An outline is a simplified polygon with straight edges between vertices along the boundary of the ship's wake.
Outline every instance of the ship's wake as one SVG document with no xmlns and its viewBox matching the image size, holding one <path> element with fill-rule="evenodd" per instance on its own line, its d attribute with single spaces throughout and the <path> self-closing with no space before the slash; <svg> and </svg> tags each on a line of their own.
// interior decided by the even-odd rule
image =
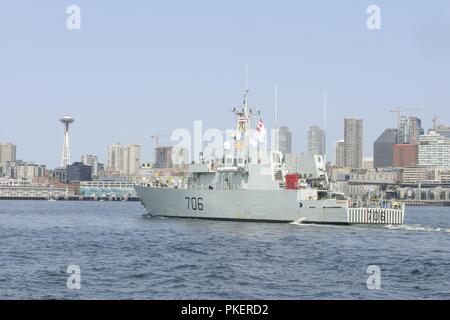
<svg viewBox="0 0 450 320">
<path fill-rule="evenodd" d="M 380 228 L 386 228 L 390 230 L 412 231 L 415 232 L 425 232 L 446 233 L 450 233 L 450 228 L 438 227 L 424 226 L 419 224 L 409 225 L 367 225 L 355 225 L 341 226 L 335 225 L 317 224 L 307 223 L 309 224 L 301 223 L 305 220 L 300 219 L 290 223 L 292 225 L 314 227 L 340 228 L 353 229 L 353 228 L 364 229 L 372 229 L 375 227 Z"/>
<path fill-rule="evenodd" d="M 295 225 L 306 225 L 301 222 L 307 221 L 306 220 L 306 218 L 301 218 L 295 221 L 290 223 L 290 224 Z"/>
<path fill-rule="evenodd" d="M 450 233 L 450 228 L 443 228 L 437 227 L 425 226 L 417 224 L 413 225 L 390 225 L 384 226 L 387 228 L 391 230 L 402 230 L 420 232 L 431 232 L 446 233 Z"/>
<path fill-rule="evenodd" d="M 311 223 L 304 223 L 302 222 L 306 220 L 298 220 L 290 223 L 290 225 L 294 225 L 304 227 L 313 228 L 311 227 L 326 228 L 343 228 L 348 229 L 357 228 L 357 226 L 355 225 L 341 225 L 331 224 Z"/>
</svg>

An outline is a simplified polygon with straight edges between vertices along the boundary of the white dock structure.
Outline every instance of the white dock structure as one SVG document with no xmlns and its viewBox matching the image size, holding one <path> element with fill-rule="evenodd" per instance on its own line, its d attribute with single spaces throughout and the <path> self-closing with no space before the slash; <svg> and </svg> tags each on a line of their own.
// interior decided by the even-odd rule
<svg viewBox="0 0 450 320">
<path fill-rule="evenodd" d="M 0 199 L 51 199 L 64 198 L 66 195 L 66 188 L 61 188 L 55 187 L 48 184 L 34 183 L 27 180 L 0 179 Z"/>
</svg>

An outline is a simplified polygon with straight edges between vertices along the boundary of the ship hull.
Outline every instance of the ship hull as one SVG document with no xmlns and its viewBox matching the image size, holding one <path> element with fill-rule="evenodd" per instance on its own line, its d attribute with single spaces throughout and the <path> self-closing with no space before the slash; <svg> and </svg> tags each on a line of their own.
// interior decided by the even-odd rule
<svg viewBox="0 0 450 320">
<path fill-rule="evenodd" d="M 335 200 L 299 200 L 297 191 L 293 190 L 205 190 L 161 188 L 136 186 L 136 190 L 148 213 L 153 216 L 183 218 L 244 221 L 279 222 L 293 222 L 327 224 L 349 224 L 346 206 L 338 205 Z"/>
</svg>

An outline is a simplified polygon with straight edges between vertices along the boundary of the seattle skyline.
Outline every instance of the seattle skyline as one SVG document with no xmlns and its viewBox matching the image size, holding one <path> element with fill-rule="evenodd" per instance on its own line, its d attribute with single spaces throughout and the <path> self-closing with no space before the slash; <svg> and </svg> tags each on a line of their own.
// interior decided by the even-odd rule
<svg viewBox="0 0 450 320">
<path fill-rule="evenodd" d="M 268 128 L 274 128 L 274 85 L 278 84 L 278 124 L 289 127 L 293 135 L 293 152 L 307 152 L 307 131 L 310 125 L 323 125 L 323 93 L 327 92 L 327 159 L 331 160 L 333 143 L 343 137 L 343 119 L 347 117 L 364 118 L 364 156 L 372 156 L 372 143 L 386 128 L 396 128 L 396 116 L 389 111 L 397 107 L 417 108 L 422 110 L 411 114 L 422 119 L 424 129 L 432 127 L 432 116 L 438 114 L 440 123 L 450 124 L 450 95 L 446 87 L 450 79 L 449 32 L 448 2 L 438 1 L 432 6 L 422 3 L 377 1 L 382 13 L 382 30 L 371 31 L 366 28 L 366 9 L 371 3 L 353 1 L 333 4 L 322 2 L 301 4 L 290 1 L 247 3 L 234 1 L 224 4 L 198 1 L 187 4 L 178 1 L 176 6 L 164 3 L 130 6 L 101 2 L 78 1 L 82 14 L 82 30 L 68 31 L 65 26 L 67 4 L 31 4 L 25 7 L 14 3 L 5 4 L 0 15 L 0 35 L 4 41 L 4 48 L 0 54 L 1 67 L 0 84 L 3 89 L 0 98 L 4 119 L 0 128 L 0 140 L 12 142 L 18 146 L 18 158 L 55 167 L 59 166 L 62 143 L 58 118 L 68 113 L 78 120 L 71 128 L 71 158 L 76 161 L 84 154 L 94 154 L 105 160 L 108 145 L 116 142 L 142 144 L 142 162 L 152 161 L 154 142 L 149 137 L 155 133 L 166 134 L 177 128 L 192 129 L 194 120 L 203 120 L 206 128 L 233 128 L 234 122 L 228 110 L 240 102 L 244 83 L 244 66 L 249 65 L 250 103 L 261 111 Z"/>
</svg>

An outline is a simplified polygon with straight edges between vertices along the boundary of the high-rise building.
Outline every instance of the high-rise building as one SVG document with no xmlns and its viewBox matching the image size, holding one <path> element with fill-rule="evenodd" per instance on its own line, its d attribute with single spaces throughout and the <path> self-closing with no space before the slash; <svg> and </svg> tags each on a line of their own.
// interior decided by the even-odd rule
<svg viewBox="0 0 450 320">
<path fill-rule="evenodd" d="M 140 163 L 140 145 L 135 144 L 126 146 L 119 144 L 114 144 L 109 147 L 108 154 L 108 171 L 118 173 L 124 175 L 136 175 L 139 173 Z"/>
<path fill-rule="evenodd" d="M 450 126 L 444 125 L 438 125 L 434 130 L 435 132 L 440 134 L 450 139 Z"/>
<path fill-rule="evenodd" d="M 84 155 L 81 157 L 81 161 L 84 165 L 88 165 L 92 167 L 92 176 L 93 176 L 97 177 L 99 172 L 99 166 L 98 157 L 93 155 Z"/>
<path fill-rule="evenodd" d="M 86 165 L 80 162 L 76 162 L 66 167 L 66 181 L 67 183 L 71 183 L 85 181 L 91 181 L 92 179 L 92 166 Z"/>
<path fill-rule="evenodd" d="M 319 155 L 324 156 L 325 154 L 325 131 L 319 127 L 317 126 L 311 126 L 308 131 L 308 154 L 311 155 Z"/>
<path fill-rule="evenodd" d="M 393 160 L 392 166 L 400 168 L 418 166 L 418 144 L 396 144 L 392 146 Z"/>
<path fill-rule="evenodd" d="M 140 162 L 141 146 L 136 144 L 132 144 L 132 145 L 127 146 L 125 150 L 126 166 L 126 171 L 128 175 L 137 175 L 139 172 L 140 166 Z"/>
<path fill-rule="evenodd" d="M 173 147 L 167 146 L 159 146 L 155 148 L 155 167 L 158 168 L 170 168 L 173 166 L 173 162 L 172 153 Z"/>
<path fill-rule="evenodd" d="M 122 173 L 124 165 L 124 146 L 120 144 L 111 144 L 108 150 L 108 155 L 107 170 L 111 172 L 115 172 Z"/>
<path fill-rule="evenodd" d="M 421 126 L 421 121 L 419 118 L 410 116 L 402 116 L 400 119 L 399 133 L 398 134 L 399 139 L 398 144 L 418 144 L 420 135 L 424 135 L 424 131 Z"/>
<path fill-rule="evenodd" d="M 393 148 L 392 150 L 393 145 L 397 143 L 398 135 L 398 129 L 386 129 L 378 138 L 374 143 L 374 168 L 383 168 L 392 167 L 393 161 Z"/>
<path fill-rule="evenodd" d="M 345 144 L 344 153 L 345 163 L 345 167 L 354 168 L 362 168 L 363 142 L 363 119 L 358 119 L 346 118 L 344 121 L 344 138 Z"/>
<path fill-rule="evenodd" d="M 434 131 L 430 131 L 427 135 L 421 135 L 419 142 L 418 161 L 420 166 L 428 167 L 438 169 L 450 169 L 450 140 L 444 136 Z"/>
<path fill-rule="evenodd" d="M 275 150 L 278 151 L 282 152 L 284 154 L 291 154 L 292 152 L 292 134 L 288 127 L 281 127 L 277 129 L 276 128 L 275 137 Z"/>
<path fill-rule="evenodd" d="M 0 165 L 3 165 L 10 161 L 16 161 L 16 155 L 17 149 L 16 145 L 15 145 L 11 143 L 4 143 L 0 142 Z"/>
<path fill-rule="evenodd" d="M 334 156 L 335 166 L 338 167 L 344 167 L 345 165 L 345 144 L 344 140 L 339 140 L 335 142 L 334 147 Z"/>
</svg>

